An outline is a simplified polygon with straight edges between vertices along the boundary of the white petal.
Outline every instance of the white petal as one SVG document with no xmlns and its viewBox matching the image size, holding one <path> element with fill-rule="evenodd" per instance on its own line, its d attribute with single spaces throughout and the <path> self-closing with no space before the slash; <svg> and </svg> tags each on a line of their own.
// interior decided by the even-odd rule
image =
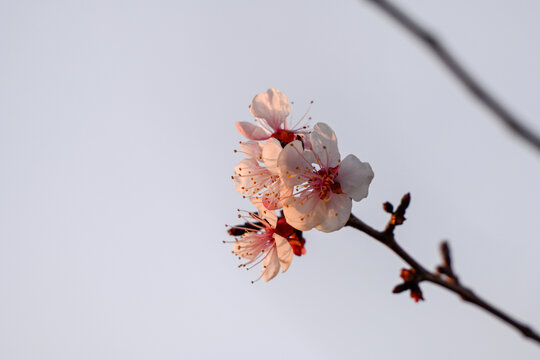
<svg viewBox="0 0 540 360">
<path fill-rule="evenodd" d="M 280 265 L 275 246 L 269 251 L 269 252 L 262 262 L 263 270 L 262 279 L 267 282 L 273 278 L 279 273 Z"/>
<path fill-rule="evenodd" d="M 310 162 L 313 157 L 309 151 L 304 151 L 301 142 L 296 140 L 285 146 L 281 152 L 278 159 L 279 175 L 285 186 L 292 188 L 296 185 L 306 182 L 311 175 L 313 170 L 313 168 Z"/>
<path fill-rule="evenodd" d="M 271 134 L 270 134 L 261 127 L 255 125 L 248 122 L 236 122 L 235 124 L 238 131 L 245 137 L 251 140 L 265 140 L 269 138 Z"/>
<path fill-rule="evenodd" d="M 330 232 L 338 230 L 342 228 L 346 223 L 349 219 L 352 207 L 352 201 L 347 194 L 332 194 L 329 200 L 325 205 L 325 214 L 324 219 L 315 229 L 325 232 Z"/>
<path fill-rule="evenodd" d="M 282 147 L 280 141 L 274 138 L 270 138 L 262 147 L 262 157 L 265 165 L 268 170 L 272 173 L 278 175 L 279 173 L 277 163 L 278 157 L 282 150 Z"/>
<path fill-rule="evenodd" d="M 278 259 L 282 269 L 282 272 L 285 272 L 289 267 L 292 261 L 294 253 L 292 248 L 287 239 L 275 233 L 274 232 L 273 236 L 275 240 Z"/>
<path fill-rule="evenodd" d="M 338 175 L 336 179 L 340 184 L 343 192 L 351 197 L 356 201 L 360 201 L 368 195 L 369 186 L 374 176 L 374 174 L 369 163 L 365 162 L 366 163 L 361 162 L 355 155 L 349 154 L 342 162 L 339 168 Z"/>
<path fill-rule="evenodd" d="M 259 216 L 261 217 L 268 222 L 271 226 L 274 230 L 277 224 L 277 217 L 274 210 L 269 210 L 264 206 L 261 198 L 259 197 L 251 197 L 250 199 L 253 205 L 257 208 Z"/>
<path fill-rule="evenodd" d="M 290 111 L 290 106 L 287 98 L 280 90 L 269 88 L 266 93 L 260 93 L 255 96 L 251 104 L 251 111 L 252 115 L 258 118 L 265 119 L 267 123 L 272 129 L 277 130 L 285 121 Z"/>
<path fill-rule="evenodd" d="M 312 149 L 312 145 L 310 139 L 311 130 L 310 132 L 302 136 L 302 140 L 304 145 L 304 149 Z"/>
<path fill-rule="evenodd" d="M 319 159 L 319 165 L 325 168 L 338 166 L 340 158 L 337 143 L 337 138 L 333 130 L 325 123 L 317 123 L 314 127 L 312 132 L 310 135 L 310 140 L 313 152 Z"/>
<path fill-rule="evenodd" d="M 292 198 L 283 208 L 285 218 L 290 225 L 295 228 L 302 231 L 307 231 L 320 224 L 325 218 L 326 209 L 322 200 L 315 194 L 309 194 L 306 199 L 302 200 L 298 198 Z"/>
<path fill-rule="evenodd" d="M 262 159 L 262 149 L 259 142 L 253 141 L 248 141 L 246 142 L 241 142 L 240 145 L 241 152 L 249 158 L 253 158 L 258 160 Z"/>
</svg>

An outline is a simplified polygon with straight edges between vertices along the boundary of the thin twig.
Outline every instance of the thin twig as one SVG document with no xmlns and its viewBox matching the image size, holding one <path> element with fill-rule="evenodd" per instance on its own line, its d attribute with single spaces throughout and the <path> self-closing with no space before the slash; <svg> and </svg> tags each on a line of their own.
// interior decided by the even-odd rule
<svg viewBox="0 0 540 360">
<path fill-rule="evenodd" d="M 516 135 L 532 145 L 536 150 L 540 151 L 540 137 L 533 132 L 528 128 L 514 115 L 500 103 L 484 88 L 471 75 L 442 44 L 435 36 L 423 27 L 393 3 L 387 0 L 365 0 L 376 6 L 392 18 L 407 30 L 431 51 L 476 99 L 489 109 L 493 113 Z"/>
<path fill-rule="evenodd" d="M 349 219 L 346 225 L 361 231 L 378 241 L 390 249 L 414 269 L 414 278 L 412 281 L 419 291 L 417 285 L 423 281 L 434 283 L 460 296 L 464 301 L 472 303 L 483 309 L 519 331 L 522 335 L 535 341 L 540 345 L 540 336 L 529 326 L 519 322 L 481 298 L 471 290 L 465 287 L 458 281 L 451 267 L 450 251 L 447 244 L 443 246 L 443 260 L 443 264 L 439 269 L 446 267 L 447 273 L 442 276 L 439 273 L 431 272 L 425 268 L 403 249 L 396 241 L 393 231 L 388 231 L 389 226 L 395 220 L 393 215 L 385 231 L 378 231 L 351 214 Z M 400 292 L 410 288 L 410 281 L 395 287 L 394 292 Z M 410 196 L 407 194 L 404 199 L 410 200 Z M 389 207 L 385 203 L 385 210 Z M 405 215 L 404 209 L 401 216 Z"/>
</svg>

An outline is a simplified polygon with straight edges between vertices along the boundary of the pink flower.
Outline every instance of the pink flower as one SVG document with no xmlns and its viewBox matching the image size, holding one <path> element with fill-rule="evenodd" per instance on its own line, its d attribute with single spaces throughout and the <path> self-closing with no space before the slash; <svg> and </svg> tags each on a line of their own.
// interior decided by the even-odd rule
<svg viewBox="0 0 540 360">
<path fill-rule="evenodd" d="M 286 233 L 280 234 L 283 226 L 278 226 L 278 221 L 276 217 L 261 216 L 255 213 L 249 212 L 247 216 L 242 217 L 247 223 L 243 226 L 235 226 L 234 230 L 242 232 L 242 235 L 233 242 L 233 253 L 240 258 L 248 259 L 247 262 L 238 266 L 250 269 L 262 262 L 263 269 L 260 276 L 256 281 L 261 278 L 265 281 L 269 281 L 277 275 L 280 269 L 284 272 L 288 269 L 292 261 L 293 255 L 293 249 L 289 243 L 288 239 L 282 235 L 288 236 Z"/>
<path fill-rule="evenodd" d="M 278 161 L 279 173 L 284 185 L 294 190 L 294 195 L 285 201 L 284 214 L 288 223 L 298 229 L 303 231 L 315 228 L 324 232 L 336 231 L 345 225 L 350 215 L 352 204 L 352 199 L 359 201 L 367 196 L 369 187 L 374 175 L 369 163 L 363 163 L 355 155 L 348 155 L 341 163 L 335 134 L 329 126 L 323 123 L 317 123 L 310 137 L 311 149 L 304 150 L 301 141 L 294 141 L 285 146 L 281 152 Z"/>
<path fill-rule="evenodd" d="M 236 122 L 235 124 L 239 132 L 248 139 L 260 141 L 272 138 L 276 138 L 284 145 L 290 142 L 298 139 L 298 135 L 306 134 L 305 126 L 298 129 L 291 127 L 287 120 L 290 113 L 290 106 L 289 101 L 285 95 L 277 89 L 269 88 L 266 93 L 260 93 L 255 96 L 250 106 L 251 112 L 256 119 L 257 125 L 247 122 Z M 302 117 L 299 122 L 302 121 L 304 117 Z"/>
</svg>

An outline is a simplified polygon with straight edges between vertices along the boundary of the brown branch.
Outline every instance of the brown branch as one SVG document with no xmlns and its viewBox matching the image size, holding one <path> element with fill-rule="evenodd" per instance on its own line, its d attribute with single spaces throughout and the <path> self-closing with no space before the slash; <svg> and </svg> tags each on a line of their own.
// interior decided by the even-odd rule
<svg viewBox="0 0 540 360">
<path fill-rule="evenodd" d="M 481 298 L 471 290 L 461 284 L 454 272 L 451 262 L 450 250 L 447 243 L 443 242 L 441 249 L 443 260 L 443 264 L 437 268 L 437 272 L 431 272 L 425 268 L 410 255 L 397 243 L 393 231 L 396 225 L 394 223 L 396 214 L 402 207 L 402 212 L 400 216 L 404 219 L 405 211 L 410 201 L 410 195 L 406 194 L 403 198 L 400 207 L 393 213 L 393 206 L 389 203 L 385 203 L 382 207 L 393 215 L 384 231 L 378 231 L 351 214 L 349 219 L 346 225 L 361 231 L 378 241 L 390 249 L 408 264 L 412 267 L 413 270 L 402 270 L 402 275 L 404 282 L 394 288 L 394 293 L 398 293 L 406 290 L 411 290 L 411 296 L 417 301 L 422 299 L 422 294 L 418 285 L 424 281 L 430 282 L 438 285 L 458 295 L 465 301 L 476 305 L 518 330 L 524 336 L 535 341 L 540 345 L 540 336 L 529 326 L 519 322 Z"/>
<path fill-rule="evenodd" d="M 471 75 L 442 44 L 434 35 L 424 28 L 398 7 L 390 1 L 386 0 L 365 0 L 371 3 L 392 18 L 428 48 L 446 67 L 449 72 L 453 74 L 464 87 L 481 103 L 486 107 L 507 126 L 510 131 L 533 146 L 536 150 L 540 151 L 540 137 L 533 132 L 528 128 L 514 115 L 500 103 L 484 88 Z"/>
</svg>

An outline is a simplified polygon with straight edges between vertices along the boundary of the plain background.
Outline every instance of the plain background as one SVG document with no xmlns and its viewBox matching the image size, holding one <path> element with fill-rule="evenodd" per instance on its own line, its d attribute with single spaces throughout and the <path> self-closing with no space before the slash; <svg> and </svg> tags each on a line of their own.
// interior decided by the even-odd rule
<svg viewBox="0 0 540 360">
<path fill-rule="evenodd" d="M 307 232 L 307 255 L 294 259 L 290 269 L 270 282 L 251 284 L 260 270 L 241 271 L 227 244 L 224 223 L 236 223 L 236 208 L 249 209 L 250 204 L 235 193 L 230 176 L 241 157 L 232 153 L 240 137 L 232 123 L 251 120 L 248 107 L 253 95 L 275 86 L 295 102 L 295 120 L 314 102 L 309 115 L 334 127 L 343 157 L 352 152 L 372 165 L 375 175 L 368 198 L 354 205 L 352 212 L 378 229 L 388 220 L 380 205 L 387 200 L 397 203 L 405 192 L 413 193 L 407 223 L 396 231 L 400 243 L 430 269 L 439 263 L 438 244 L 443 238 L 450 241 L 457 271 L 463 282 L 509 313 L 540 329 L 540 239 L 537 228 L 540 220 L 540 155 L 506 131 L 488 112 L 468 96 L 422 46 L 366 2 L 350 0 L 318 1 L 12 1 L 2 0 L 0 12 L 0 359 L 397 359 L 539 359 L 540 348 L 488 314 L 431 285 L 423 285 L 425 302 L 415 304 L 407 294 L 391 295 L 404 262 L 364 234 L 349 228 L 330 234 Z M 538 1 L 453 0 L 403 0 L 398 3 L 439 34 L 471 71 L 528 124 L 540 133 L 540 26 Z"/>
</svg>

